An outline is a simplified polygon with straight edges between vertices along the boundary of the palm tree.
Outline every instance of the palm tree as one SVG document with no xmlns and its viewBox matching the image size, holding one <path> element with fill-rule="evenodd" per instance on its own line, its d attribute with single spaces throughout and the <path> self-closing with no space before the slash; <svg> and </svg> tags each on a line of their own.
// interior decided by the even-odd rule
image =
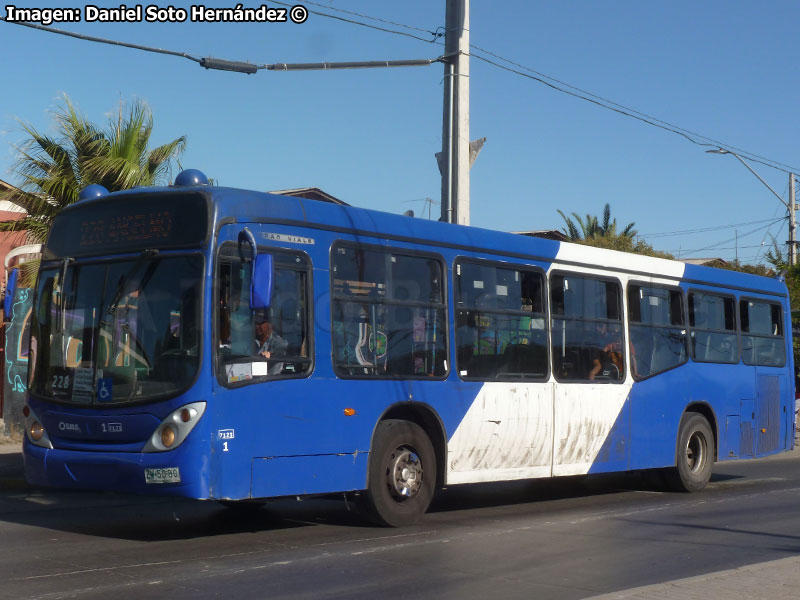
<svg viewBox="0 0 800 600">
<path fill-rule="evenodd" d="M 100 184 L 112 192 L 139 186 L 151 185 L 170 177 L 173 161 L 177 161 L 185 148 L 186 138 L 182 136 L 152 150 L 148 146 L 153 127 L 152 113 L 144 102 L 137 100 L 130 107 L 120 104 L 118 111 L 110 118 L 108 128 L 104 130 L 89 121 L 79 113 L 66 94 L 63 98 L 64 108 L 54 114 L 57 128 L 57 137 L 41 134 L 30 124 L 20 123 L 30 138 L 18 150 L 19 156 L 15 172 L 23 180 L 19 188 L 0 194 L 0 200 L 9 200 L 25 209 L 28 215 L 21 220 L 0 222 L 0 231 L 27 231 L 29 243 L 41 243 L 45 241 L 54 217 L 63 208 L 75 202 L 81 189 L 90 184 Z"/>
<path fill-rule="evenodd" d="M 558 208 L 557 211 L 565 221 L 566 226 L 563 230 L 570 241 L 584 241 L 599 238 L 614 238 L 619 237 L 633 239 L 638 232 L 634 229 L 635 223 L 629 223 L 621 233 L 617 233 L 617 223 L 616 219 L 611 220 L 610 204 L 606 203 L 604 207 L 602 222 L 595 216 L 587 214 L 584 221 L 578 214 L 573 212 L 572 215 L 577 223 L 567 216 Z"/>
<path fill-rule="evenodd" d="M 100 184 L 111 192 L 159 183 L 170 178 L 173 162 L 177 162 L 186 145 L 186 137 L 182 136 L 154 149 L 147 149 L 153 127 L 153 116 L 148 106 L 141 100 L 135 101 L 128 107 L 121 103 L 116 114 L 111 115 L 107 129 L 101 129 L 81 115 L 68 97 L 63 95 L 64 107 L 54 114 L 57 132 L 56 138 L 40 133 L 30 124 L 20 123 L 30 138 L 17 148 L 19 155 L 15 172 L 22 181 L 19 188 L 0 193 L 0 200 L 8 200 L 23 208 L 27 214 L 23 219 L 12 221 L 0 221 L 0 231 L 26 231 L 28 243 L 43 243 L 48 236 L 53 219 L 60 210 L 77 201 L 80 190 L 90 184 Z M 38 261 L 23 263 L 22 283 L 30 286 L 38 268 Z"/>
</svg>

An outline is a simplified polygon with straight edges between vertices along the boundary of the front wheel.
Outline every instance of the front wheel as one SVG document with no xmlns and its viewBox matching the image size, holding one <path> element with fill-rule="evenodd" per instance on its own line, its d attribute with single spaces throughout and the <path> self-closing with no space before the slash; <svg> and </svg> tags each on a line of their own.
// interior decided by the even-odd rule
<svg viewBox="0 0 800 600">
<path fill-rule="evenodd" d="M 677 491 L 688 492 L 694 492 L 702 490 L 710 480 L 715 454 L 715 444 L 712 430 L 706 418 L 697 413 L 687 413 L 682 417 L 678 436 L 677 457 L 676 466 L 668 474 L 668 478 L 671 488 Z"/>
<path fill-rule="evenodd" d="M 378 425 L 370 454 L 368 478 L 367 498 L 371 514 L 379 524 L 395 527 L 411 524 L 426 512 L 433 497 L 436 479 L 436 461 L 432 444 L 425 432 L 416 423 L 400 420 L 385 420 Z"/>
</svg>

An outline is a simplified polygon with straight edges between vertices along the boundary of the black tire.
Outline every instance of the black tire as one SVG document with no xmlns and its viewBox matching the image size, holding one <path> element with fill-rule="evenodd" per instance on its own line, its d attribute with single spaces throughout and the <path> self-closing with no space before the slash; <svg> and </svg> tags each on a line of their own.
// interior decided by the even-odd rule
<svg viewBox="0 0 800 600">
<path fill-rule="evenodd" d="M 676 457 L 676 466 L 668 471 L 667 479 L 672 490 L 683 492 L 696 492 L 701 490 L 706 486 L 710 479 L 715 458 L 715 444 L 712 429 L 705 417 L 697 413 L 685 413 L 682 418 L 679 430 Z"/>
<path fill-rule="evenodd" d="M 408 525 L 420 518 L 427 510 L 434 495 L 436 478 L 436 466 L 435 453 L 431 442 L 425 432 L 416 423 L 400 420 L 385 420 L 378 424 L 370 453 L 366 499 L 372 518 L 379 524 L 394 527 Z"/>
</svg>

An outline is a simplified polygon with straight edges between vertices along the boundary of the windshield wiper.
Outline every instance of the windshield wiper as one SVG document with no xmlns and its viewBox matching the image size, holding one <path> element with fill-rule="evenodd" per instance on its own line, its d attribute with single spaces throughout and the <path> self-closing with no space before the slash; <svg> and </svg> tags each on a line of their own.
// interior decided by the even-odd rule
<svg viewBox="0 0 800 600">
<path fill-rule="evenodd" d="M 111 301 L 106 309 L 106 313 L 113 315 L 116 311 L 119 302 L 125 293 L 128 282 L 147 260 L 157 255 L 159 250 L 153 249 L 146 249 L 140 255 L 130 269 L 120 279 Z M 149 277 L 146 275 L 142 278 L 140 283 L 144 283 Z M 153 264 L 151 264 L 149 270 L 152 273 Z M 137 284 L 136 288 L 140 287 Z"/>
<path fill-rule="evenodd" d="M 56 306 L 58 312 L 57 327 L 56 333 L 62 333 L 66 328 L 66 309 L 65 305 L 66 299 L 66 280 L 69 264 L 74 262 L 74 258 L 69 257 L 65 257 L 62 262 L 60 277 L 61 285 L 60 298 Z"/>
</svg>

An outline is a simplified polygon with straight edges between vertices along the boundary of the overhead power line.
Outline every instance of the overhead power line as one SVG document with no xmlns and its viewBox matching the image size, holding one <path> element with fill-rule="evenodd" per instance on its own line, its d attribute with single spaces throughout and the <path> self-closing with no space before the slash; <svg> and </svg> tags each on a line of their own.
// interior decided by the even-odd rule
<svg viewBox="0 0 800 600">
<path fill-rule="evenodd" d="M 367 15 L 360 13 L 331 6 L 308 0 L 304 0 L 303 4 L 317 6 L 340 13 L 347 14 L 374 21 L 428 34 L 434 36 L 434 39 L 444 37 L 444 28 L 438 28 L 434 31 L 401 23 Z M 291 4 L 275 0 L 271 3 L 286 6 L 292 6 Z M 308 11 L 321 16 L 333 16 L 315 11 Z M 348 21 L 360 25 L 367 25 L 359 22 Z M 387 32 L 400 34 L 402 32 L 391 31 Z M 422 40 L 429 42 L 433 40 Z"/>
<path fill-rule="evenodd" d="M 555 90 L 595 104 L 601 107 L 641 121 L 652 126 L 658 127 L 682 136 L 698 145 L 716 147 L 737 152 L 749 160 L 786 173 L 797 173 L 800 169 L 751 152 L 657 118 L 653 116 L 582 89 L 470 43 L 471 48 L 529 72 L 535 76 L 507 67 L 472 52 L 469 55 L 498 68 L 506 70 L 539 82 Z M 394 34 L 403 35 L 427 42 L 437 42 L 444 34 L 442 27 L 434 31 L 374 17 L 365 14 L 327 6 L 327 9 L 433 35 L 433 39 L 429 40 L 394 30 L 390 30 L 316 11 L 309 11 L 317 15 L 340 20 Z M 309 1 L 305 3 L 323 7 L 318 2 Z M 274 3 L 286 6 L 292 6 L 288 3 L 275 1 Z M 702 142 L 697 140 L 707 140 Z"/>
<path fill-rule="evenodd" d="M 306 63 L 286 63 L 260 64 L 207 57 L 196 57 L 184 52 L 180 52 L 81 34 L 25 22 L 12 22 L 1 16 L 0 20 L 19 25 L 92 42 L 114 45 L 144 51 L 181 57 L 194 61 L 204 68 L 209 69 L 252 74 L 260 70 L 286 71 L 305 70 L 321 70 L 421 66 L 427 66 L 435 62 L 440 62 L 443 58 L 402 60 L 366 61 Z"/>
<path fill-rule="evenodd" d="M 638 234 L 639 237 L 644 238 L 667 237 L 671 236 L 686 235 L 701 233 L 743 226 L 747 225 L 751 225 L 769 222 L 774 224 L 776 221 L 774 216 L 773 218 L 733 224 L 716 226 L 712 227 L 675 231 L 646 234 Z"/>
<path fill-rule="evenodd" d="M 586 100 L 595 99 L 600 102 L 603 107 L 608 109 L 612 106 L 650 120 L 664 126 L 677 133 L 687 134 L 711 142 L 715 145 L 724 147 L 728 149 L 737 151 L 741 154 L 747 154 L 746 158 L 756 162 L 767 161 L 761 163 L 776 169 L 775 165 L 795 170 L 785 172 L 796 172 L 797 168 L 773 160 L 706 136 L 659 119 L 658 118 L 582 89 L 487 50 L 471 43 L 470 47 L 512 65 L 516 66 L 537 76 L 578 92 L 577 97 Z M 516 73 L 517 72 L 497 64 L 473 53 L 472 56 L 493 65 Z M 536 78 L 531 78 L 561 91 L 565 91 L 551 85 L 547 82 Z M 579 94 L 584 94 L 590 98 L 585 98 Z M 525 72 L 516 74 L 526 76 Z M 611 106 L 605 106 L 601 103 L 605 103 Z"/>
<path fill-rule="evenodd" d="M 9 21 L 4 17 L 0 17 L 0 20 L 17 25 L 83 40 L 88 41 L 113 45 L 130 48 L 143 51 L 182 57 L 200 63 L 200 59 L 183 52 L 169 50 L 103 38 L 96 37 L 40 25 L 33 23 L 18 21 Z"/>
<path fill-rule="evenodd" d="M 360 14 L 344 10 L 331 7 L 326 7 L 327 9 L 349 14 L 355 15 L 373 20 L 407 28 L 413 30 L 421 31 L 430 34 L 432 38 L 428 39 L 409 33 L 376 26 L 366 23 L 314 10 L 307 9 L 309 13 L 341 21 L 384 32 L 407 37 L 429 43 L 436 42 L 438 38 L 444 35 L 437 32 L 417 28 Z M 273 0 L 272 4 L 290 7 L 294 5 L 283 1 Z M 305 4 L 321 5 L 315 2 L 306 2 Z"/>
<path fill-rule="evenodd" d="M 737 239 L 741 239 L 757 232 L 768 228 L 775 223 L 784 219 L 778 219 L 772 223 L 751 230 L 742 234 L 698 249 L 685 251 L 687 254 L 696 253 L 708 250 L 717 249 L 724 244 L 736 241 Z"/>
<path fill-rule="evenodd" d="M 496 67 L 543 84 L 561 93 L 575 97 L 606 109 L 650 125 L 676 134 L 699 146 L 714 147 L 736 152 L 749 160 L 786 173 L 800 173 L 800 168 L 775 161 L 771 159 L 766 159 L 748 151 L 734 147 L 707 137 L 654 118 L 647 115 L 585 92 L 573 91 L 580 89 L 569 86 L 555 84 L 541 76 L 528 73 L 504 65 L 475 53 L 470 53 L 470 56 Z"/>
<path fill-rule="evenodd" d="M 681 127 L 569 84 L 471 43 L 470 48 L 518 68 L 512 68 L 473 52 L 469 55 L 495 67 L 538 82 L 554 90 L 591 103 L 605 109 L 681 136 L 694 144 L 734 151 L 749 160 L 786 173 L 799 173 L 800 168 L 779 162 Z M 295 70 L 408 66 L 420 66 L 442 61 L 443 57 L 413 61 L 370 61 L 343 63 L 331 63 L 259 64 L 208 57 L 204 58 L 196 57 L 186 53 L 85 35 L 26 22 L 16 22 L 0 17 L 2 21 L 88 41 L 121 46 L 143 51 L 182 57 L 193 61 L 206 68 L 251 74 L 261 70 Z M 444 29 L 429 30 L 334 7 L 325 7 L 330 10 L 431 35 L 430 40 L 411 33 L 382 27 L 316 10 L 306 9 L 309 13 L 395 35 L 400 35 L 428 43 L 443 43 L 440 38 L 445 34 Z M 274 0 L 273 4 L 290 7 L 290 3 Z M 311 1 L 305 3 L 317 6 L 324 6 L 319 3 Z"/>
</svg>

